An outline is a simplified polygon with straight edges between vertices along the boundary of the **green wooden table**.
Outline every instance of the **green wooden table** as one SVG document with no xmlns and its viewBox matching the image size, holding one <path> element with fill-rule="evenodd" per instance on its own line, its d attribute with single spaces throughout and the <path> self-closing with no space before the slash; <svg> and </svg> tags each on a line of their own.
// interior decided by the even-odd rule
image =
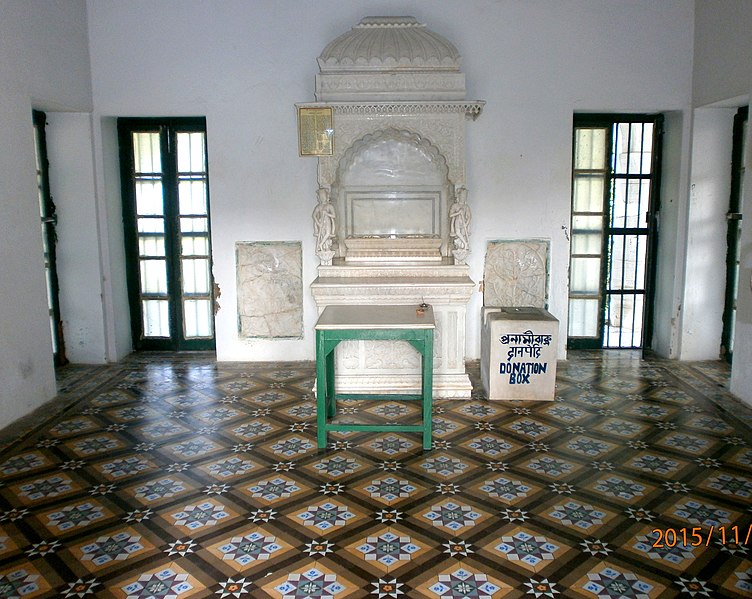
<svg viewBox="0 0 752 599">
<path fill-rule="evenodd" d="M 415 305 L 345 305 L 325 307 L 315 326 L 316 334 L 316 346 L 317 444 L 319 449 L 326 448 L 328 431 L 411 432 L 421 432 L 423 449 L 430 449 L 432 444 L 433 343 L 435 320 L 431 306 L 420 307 Z M 335 392 L 335 372 L 334 349 L 343 340 L 402 340 L 408 342 L 422 355 L 421 394 L 371 394 L 367 393 L 339 394 Z M 331 421 L 336 416 L 338 399 L 414 400 L 422 403 L 422 424 L 371 424 L 335 423 Z"/>
</svg>

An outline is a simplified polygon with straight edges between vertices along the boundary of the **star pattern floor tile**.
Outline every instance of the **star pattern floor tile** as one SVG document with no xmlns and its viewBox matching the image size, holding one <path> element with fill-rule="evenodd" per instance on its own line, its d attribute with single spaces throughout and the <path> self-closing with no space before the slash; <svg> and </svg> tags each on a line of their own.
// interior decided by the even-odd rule
<svg viewBox="0 0 752 599">
<path fill-rule="evenodd" d="M 574 353 L 558 367 L 556 398 L 553 402 L 491 402 L 483 397 L 477 363 L 468 365 L 474 388 L 471 400 L 435 400 L 433 449 L 423 452 L 420 435 L 407 433 L 332 433 L 327 450 L 317 451 L 315 437 L 314 367 L 311 363 L 217 364 L 209 354 L 134 354 L 120 364 L 103 367 L 68 366 L 59 371 L 59 395 L 44 422 L 0 435 L 0 598 L 241 599 L 497 599 L 503 597 L 634 599 L 752 596 L 752 412 L 727 393 L 728 368 L 719 362 L 681 363 L 639 358 L 630 352 Z M 402 421 L 416 410 L 399 402 L 342 401 L 343 417 Z"/>
</svg>

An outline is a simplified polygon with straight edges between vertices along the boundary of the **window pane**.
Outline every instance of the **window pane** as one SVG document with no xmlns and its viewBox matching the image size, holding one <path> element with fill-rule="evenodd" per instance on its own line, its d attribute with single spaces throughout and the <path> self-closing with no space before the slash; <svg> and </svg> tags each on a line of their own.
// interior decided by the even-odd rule
<svg viewBox="0 0 752 599">
<path fill-rule="evenodd" d="M 205 172 L 204 132 L 181 132 L 177 134 L 178 158 L 178 172 Z"/>
<path fill-rule="evenodd" d="M 183 292 L 188 294 L 195 293 L 199 293 L 204 294 L 209 293 L 209 263 L 208 259 L 182 259 Z"/>
<path fill-rule="evenodd" d="M 569 306 L 569 330 L 568 335 L 571 337 L 598 337 L 598 332 L 599 300 L 595 299 L 570 299 Z"/>
<path fill-rule="evenodd" d="M 162 182 L 158 179 L 141 179 L 135 181 L 136 205 L 138 215 L 162 215 L 164 212 L 163 205 Z"/>
<path fill-rule="evenodd" d="M 573 257 L 571 261 L 571 279 L 570 284 L 572 293 L 588 293 L 597 294 L 599 291 L 601 260 L 600 258 L 591 258 Z"/>
<path fill-rule="evenodd" d="M 186 338 L 199 337 L 212 337 L 212 327 L 211 300 L 184 300 L 184 332 Z"/>
<path fill-rule="evenodd" d="M 161 172 L 160 136 L 159 132 L 152 132 L 148 133 L 140 132 L 134 132 L 132 135 L 133 142 L 134 162 L 135 172 L 140 173 L 157 173 Z"/>
<path fill-rule="evenodd" d="M 576 234 L 572 235 L 572 245 L 571 252 L 574 254 L 587 254 L 600 255 L 602 235 L 599 231 L 598 233 L 582 234 Z"/>
<path fill-rule="evenodd" d="M 143 325 L 144 337 L 170 337 L 169 318 L 169 309 L 167 300 L 142 300 Z"/>
<path fill-rule="evenodd" d="M 138 233 L 164 233 L 164 222 L 162 218 L 138 218 Z"/>
<path fill-rule="evenodd" d="M 578 128 L 575 132 L 575 148 L 574 169 L 604 169 L 606 165 L 605 159 L 606 155 L 606 128 L 600 128 L 594 129 L 590 128 Z"/>
<path fill-rule="evenodd" d="M 165 256 L 165 238 L 162 236 L 139 236 L 139 246 L 140 256 Z"/>
<path fill-rule="evenodd" d="M 141 290 L 142 294 L 163 294 L 167 293 L 167 287 L 166 264 L 165 260 L 140 260 Z"/>
<path fill-rule="evenodd" d="M 610 296 L 604 328 L 604 347 L 638 347 L 642 345 L 642 324 L 644 295 L 620 295 Z"/>
<path fill-rule="evenodd" d="M 574 215 L 572 221 L 572 231 L 574 234 L 585 233 L 600 233 L 602 229 L 603 218 L 601 215 L 593 216 Z"/>
<path fill-rule="evenodd" d="M 604 203 L 604 177 L 600 175 L 576 175 L 574 180 L 573 201 L 573 210 L 576 212 L 602 212 Z"/>
<path fill-rule="evenodd" d="M 208 232 L 208 223 L 206 217 L 182 217 L 180 220 L 181 233 L 202 232 Z"/>
<path fill-rule="evenodd" d="M 207 213 L 206 204 L 206 180 L 181 180 L 178 187 L 179 199 L 179 207 L 181 215 L 188 215 L 197 214 L 204 215 Z"/>
<path fill-rule="evenodd" d="M 614 181 L 612 208 L 612 226 L 618 228 L 626 227 L 630 228 L 647 227 L 647 215 L 650 202 L 650 181 L 641 179 L 618 179 Z"/>
<path fill-rule="evenodd" d="M 620 123 L 614 126 L 615 172 L 619 174 L 651 174 L 653 123 Z"/>
<path fill-rule="evenodd" d="M 620 290 L 625 289 L 629 290 L 634 289 L 643 290 L 645 281 L 645 268 L 647 241 L 646 236 L 630 235 L 612 235 L 612 241 L 611 256 L 610 289 Z"/>
<path fill-rule="evenodd" d="M 183 237 L 181 240 L 182 247 L 181 248 L 181 252 L 183 256 L 208 256 L 209 252 L 209 245 L 207 237 Z"/>
</svg>

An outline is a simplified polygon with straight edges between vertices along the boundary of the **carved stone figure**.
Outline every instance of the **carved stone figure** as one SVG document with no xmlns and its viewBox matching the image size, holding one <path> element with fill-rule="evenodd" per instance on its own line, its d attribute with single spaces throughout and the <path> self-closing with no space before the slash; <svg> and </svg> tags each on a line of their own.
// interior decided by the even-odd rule
<svg viewBox="0 0 752 599">
<path fill-rule="evenodd" d="M 331 265 L 333 256 L 335 252 L 332 249 L 332 244 L 336 234 L 336 215 L 335 210 L 329 199 L 329 193 L 327 188 L 322 187 L 317 190 L 318 203 L 313 213 L 314 229 L 314 235 L 316 238 L 316 254 L 323 265 Z"/>
<path fill-rule="evenodd" d="M 455 200 L 450 207 L 449 213 L 450 223 L 450 236 L 454 243 L 454 249 L 451 251 L 455 258 L 455 262 L 462 265 L 470 252 L 469 246 L 469 242 L 471 215 L 470 209 L 467 203 L 467 190 L 463 187 L 456 189 Z"/>
</svg>

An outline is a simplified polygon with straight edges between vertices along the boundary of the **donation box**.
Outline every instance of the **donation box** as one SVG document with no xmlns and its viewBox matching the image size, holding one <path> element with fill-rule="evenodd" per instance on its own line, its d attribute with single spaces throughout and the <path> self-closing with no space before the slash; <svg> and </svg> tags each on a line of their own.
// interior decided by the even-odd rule
<svg viewBox="0 0 752 599">
<path fill-rule="evenodd" d="M 492 400 L 553 400 L 555 393 L 557 346 L 559 321 L 545 309 L 529 307 L 483 307 L 482 316 L 481 353 L 481 381 L 488 398 Z"/>
</svg>

